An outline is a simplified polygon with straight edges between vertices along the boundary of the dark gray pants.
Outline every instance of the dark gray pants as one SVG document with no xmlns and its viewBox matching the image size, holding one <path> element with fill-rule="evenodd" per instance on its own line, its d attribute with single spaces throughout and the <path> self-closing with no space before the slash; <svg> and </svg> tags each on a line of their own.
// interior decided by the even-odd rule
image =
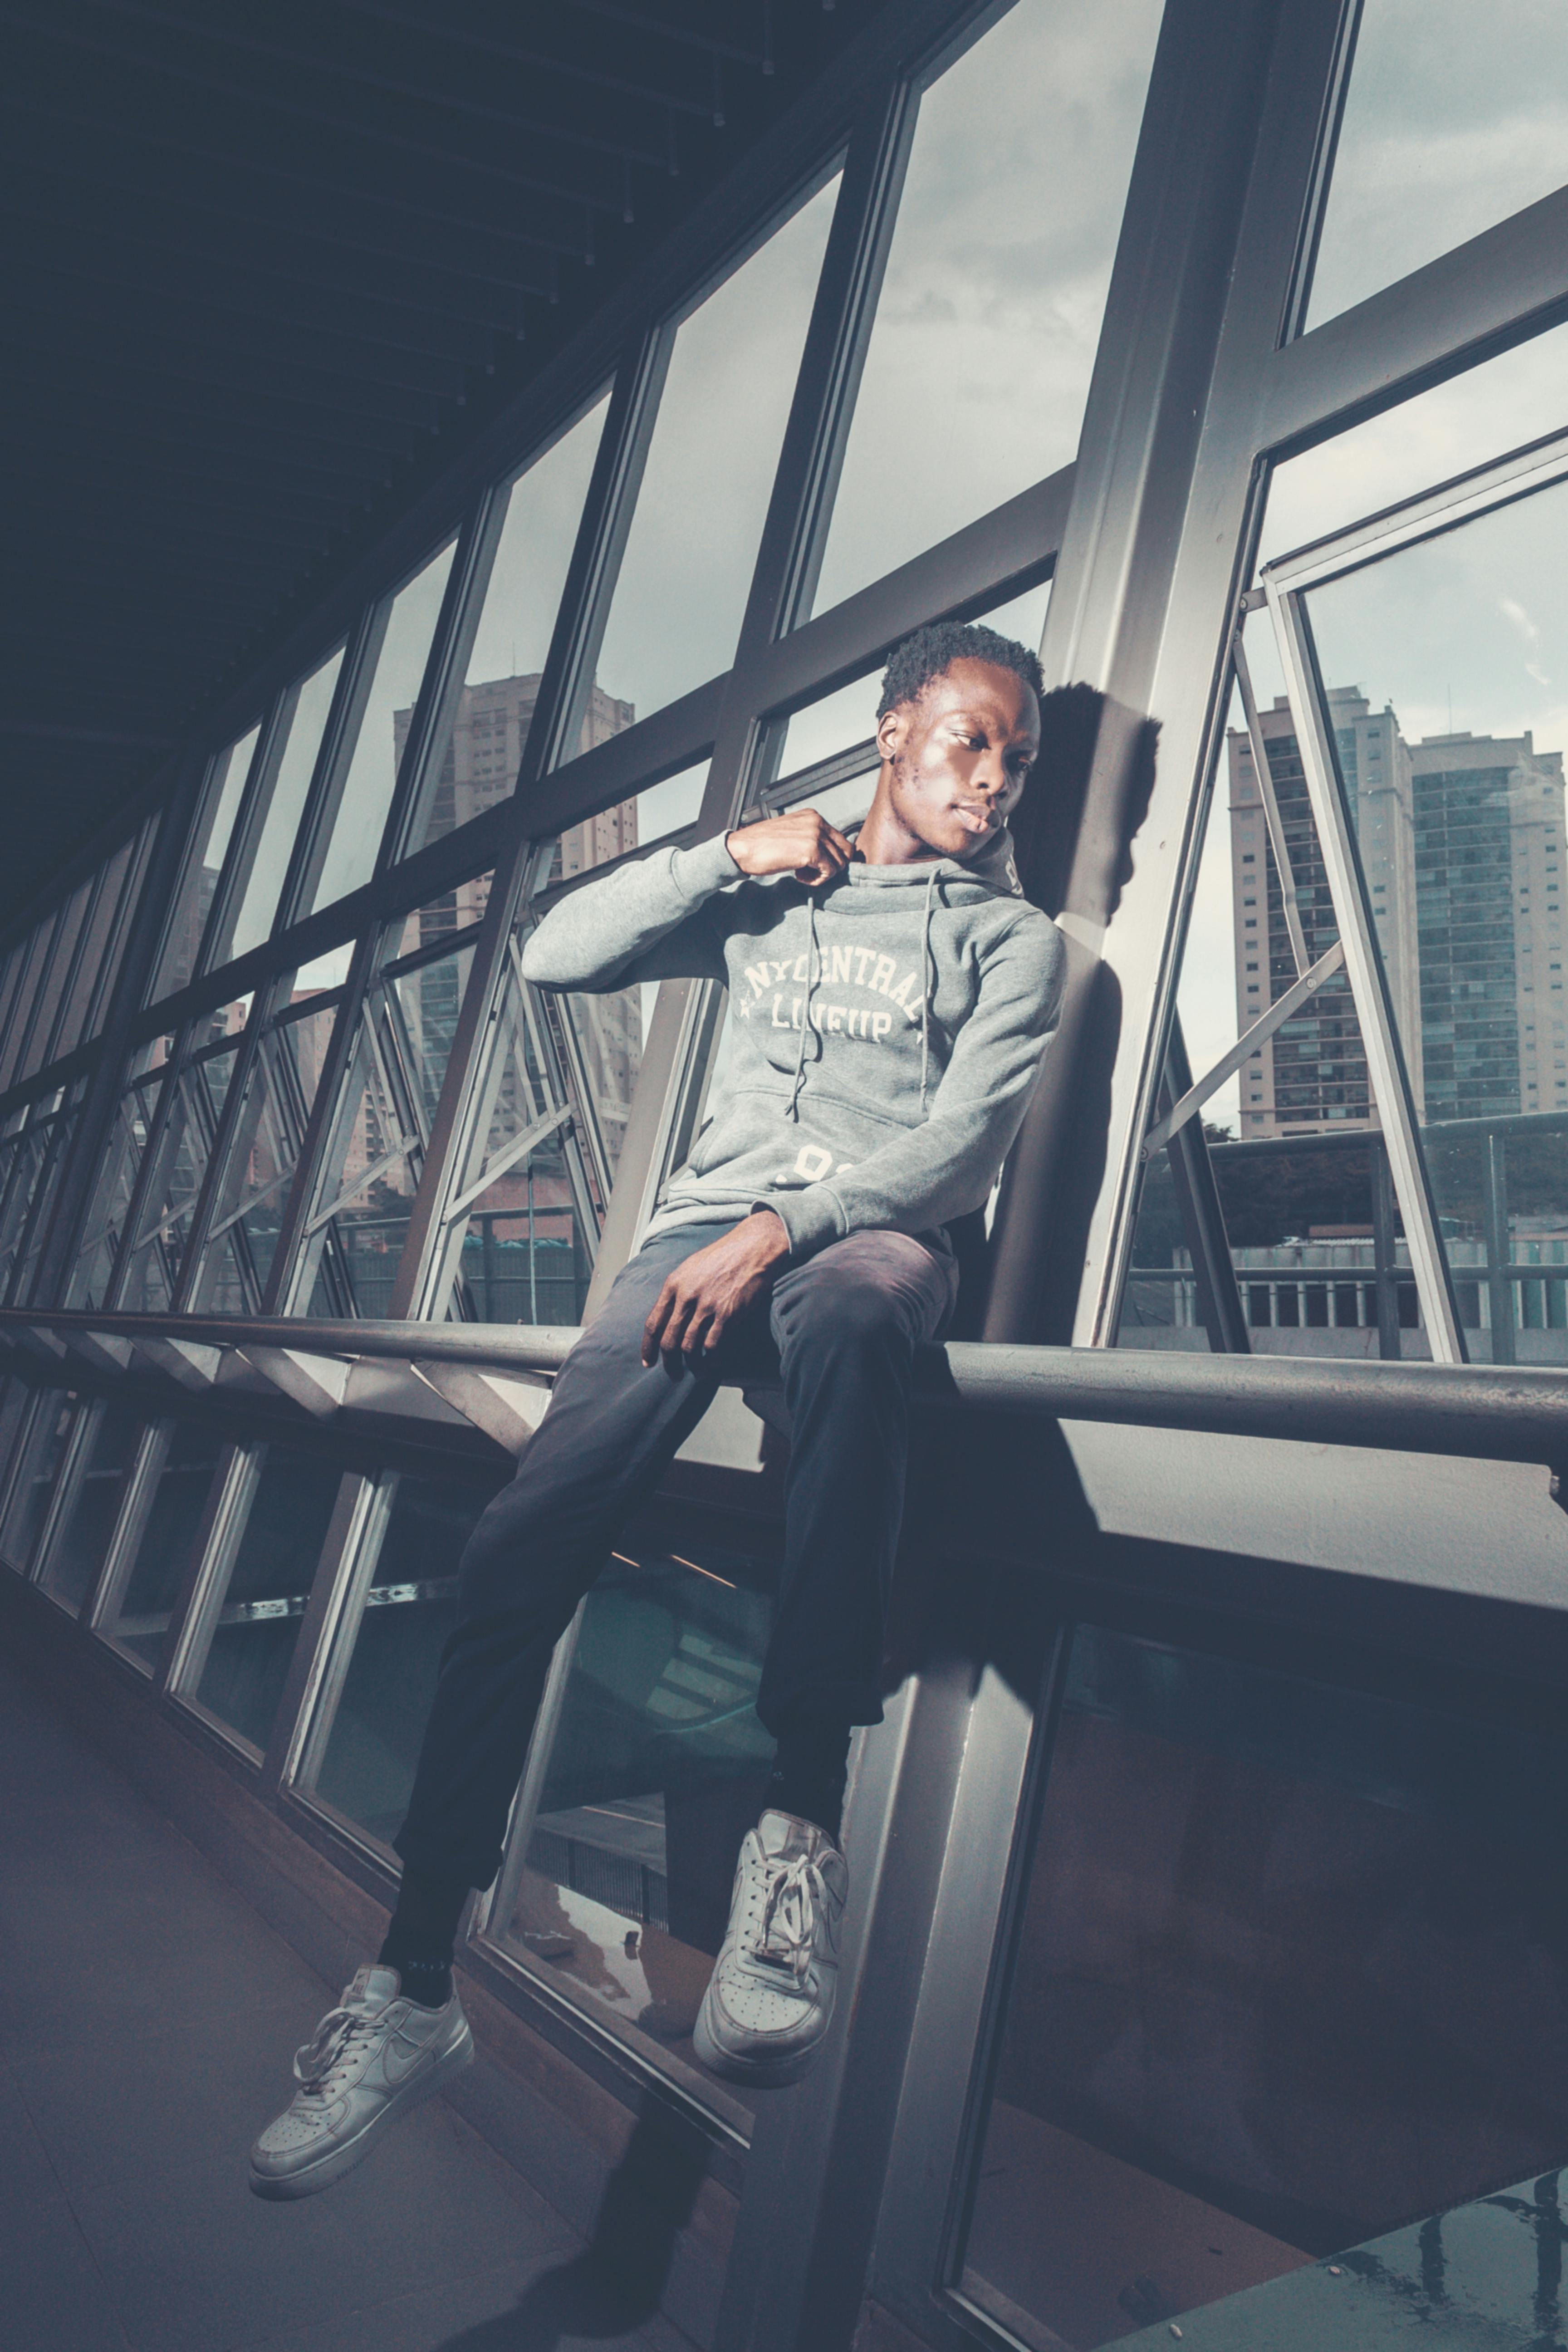
<svg viewBox="0 0 1568 2352">
<path fill-rule="evenodd" d="M 598 1318 L 572 1351 L 513 1481 L 482 1514 L 460 1561 L 460 1619 L 446 1646 L 406 1819 L 394 1844 L 407 1864 L 488 1886 L 498 1870 L 509 1810 L 522 1769 L 553 1647 L 605 1564 L 625 1517 L 651 1494 L 678 1448 L 696 1426 L 726 1370 L 781 1376 L 794 1431 L 785 1494 L 785 1542 L 777 1607 L 756 1706 L 773 1736 L 789 1721 L 812 1717 L 850 1725 L 879 1722 L 886 1602 L 901 1516 L 914 1350 L 946 1328 L 956 1298 L 957 1271 L 943 1234 L 917 1239 L 880 1230 L 856 1234 L 785 1273 L 700 1370 L 642 1366 L 642 1328 L 668 1275 L 686 1256 L 732 1229 L 728 1224 L 683 1227 L 653 1239 L 621 1272 Z"/>
</svg>

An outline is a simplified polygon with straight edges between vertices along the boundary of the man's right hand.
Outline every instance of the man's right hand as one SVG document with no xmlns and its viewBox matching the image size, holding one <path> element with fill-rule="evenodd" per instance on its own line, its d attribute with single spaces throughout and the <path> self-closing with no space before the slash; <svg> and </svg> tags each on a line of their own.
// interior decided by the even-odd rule
<svg viewBox="0 0 1568 2352">
<path fill-rule="evenodd" d="M 828 883 L 849 864 L 855 855 L 850 842 L 815 809 L 798 808 L 729 833 L 725 845 L 741 871 L 753 877 L 792 872 L 799 882 L 815 887 Z"/>
</svg>

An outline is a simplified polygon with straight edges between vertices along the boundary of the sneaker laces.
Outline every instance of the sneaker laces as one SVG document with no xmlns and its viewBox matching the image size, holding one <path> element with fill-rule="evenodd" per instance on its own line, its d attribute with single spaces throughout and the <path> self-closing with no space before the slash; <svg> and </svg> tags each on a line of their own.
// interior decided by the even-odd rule
<svg viewBox="0 0 1568 2352">
<path fill-rule="evenodd" d="M 760 1931 L 754 1940 L 749 1939 L 749 1958 L 773 1968 L 788 1969 L 797 1979 L 804 1977 L 813 1957 L 817 1913 L 826 1901 L 826 1889 L 817 1864 L 803 1853 L 787 1863 L 776 1860 L 769 1864 Z"/>
<path fill-rule="evenodd" d="M 321 2095 L 332 2074 L 349 2056 L 358 2036 L 371 2032 L 379 2021 L 353 2010 L 341 2007 L 329 2011 L 321 2021 L 311 2041 L 295 2053 L 293 2073 L 308 2095 Z"/>
</svg>

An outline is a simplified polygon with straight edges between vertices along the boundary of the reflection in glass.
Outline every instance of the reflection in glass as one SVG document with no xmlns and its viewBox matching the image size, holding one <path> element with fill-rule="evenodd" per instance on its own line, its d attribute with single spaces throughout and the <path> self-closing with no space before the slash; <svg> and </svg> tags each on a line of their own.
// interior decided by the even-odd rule
<svg viewBox="0 0 1568 2352">
<path fill-rule="evenodd" d="M 233 1550 L 195 1691 L 196 1701 L 259 1751 L 266 1748 L 342 1475 L 336 1465 L 281 1444 L 267 1446 Z"/>
<path fill-rule="evenodd" d="M 195 974 L 200 944 L 231 839 L 259 734 L 258 725 L 214 760 L 206 782 L 184 877 L 177 891 L 148 1001 L 153 1003 L 187 983 Z"/>
<path fill-rule="evenodd" d="M 1563 2161 L 1568 2144 L 1568 1919 L 1540 1860 L 1563 1838 L 1563 1758 L 1558 1738 L 1085 1626 L 1077 1633 L 1022 1919 L 997 2074 L 977 2162 L 963 2290 L 1031 2344 L 1088 2347 L 1116 2341 L 1431 2213 Z M 1260 2299 L 1248 2341 L 1273 2341 Z"/>
<path fill-rule="evenodd" d="M 399 730 L 399 713 L 411 709 L 419 693 L 456 544 L 450 541 L 395 594 L 388 609 L 347 772 L 344 776 L 325 855 L 311 901 L 311 910 L 326 906 L 368 881 L 375 865 L 406 734 L 406 719 Z"/>
<path fill-rule="evenodd" d="M 1133 0 L 1118 9 L 1086 10 L 1065 0 L 1021 0 L 924 93 L 815 601 L 820 612 L 1074 459 L 1162 10 L 1158 0 Z"/>
<path fill-rule="evenodd" d="M 1310 328 L 1341 312 L 1563 185 L 1568 145 L 1568 22 L 1552 0 L 1506 0 L 1481 12 L 1459 0 L 1362 0 L 1350 84 L 1337 144 L 1306 324 Z"/>
<path fill-rule="evenodd" d="M 1563 899 L 1568 878 L 1563 754 L 1568 722 L 1560 683 L 1568 662 L 1567 490 L 1558 486 L 1307 593 L 1343 793 L 1358 838 L 1375 939 L 1389 984 L 1470 1354 L 1479 1360 L 1568 1362 L 1568 1051 Z M 1563 1265 L 1563 1276 L 1522 1271 Z"/>
<path fill-rule="evenodd" d="M 311 1777 L 318 1796 L 383 1844 L 389 1846 L 406 1809 L 424 1726 L 434 1696 L 442 1647 L 457 1619 L 457 1566 L 466 1540 L 489 1496 L 487 1490 L 452 1480 L 434 1480 L 404 1475 L 395 1477 L 385 1529 L 370 1576 L 357 1627 L 344 1629 L 353 1649 L 319 1766 Z"/>
<path fill-rule="evenodd" d="M 755 1534 L 657 1506 L 632 1522 L 584 1608 L 558 1716 L 540 1734 L 549 1743 L 531 1822 L 499 1887 L 489 1933 L 532 1962 L 547 1964 L 621 2027 L 636 2027 L 665 2051 L 690 2062 L 690 2030 L 724 1929 L 738 1842 L 756 1818 L 773 1748 L 752 1706 L 772 1619 L 776 1564 L 757 1550 Z"/>
<path fill-rule="evenodd" d="M 121 1589 L 103 1612 L 102 1634 L 150 1673 L 157 1666 L 183 1585 L 224 1445 L 219 1435 L 197 1423 L 182 1422 L 151 1433 L 149 1441 L 162 1457 L 151 1466 L 152 1486 L 139 1538 L 123 1548 L 125 1556 L 115 1578 Z"/>
<path fill-rule="evenodd" d="M 517 778 L 606 410 L 603 399 L 513 483 L 463 684 L 450 723 L 447 746 L 422 814 L 409 831 L 408 852 L 467 823 L 512 791 Z M 399 759 L 412 716 L 412 703 L 395 715 Z"/>
<path fill-rule="evenodd" d="M 49 1544 L 44 1580 L 51 1594 L 75 1612 L 80 1612 L 105 1561 L 135 1458 L 142 1427 L 142 1415 L 112 1401 L 91 1409 L 91 1423 L 71 1476 L 72 1492 Z"/>
<path fill-rule="evenodd" d="M 679 328 L 598 664 L 604 688 L 645 717 L 729 667 L 732 660 L 805 340 L 837 185 L 836 178 L 813 197 Z"/>
<path fill-rule="evenodd" d="M 340 647 L 297 688 L 286 722 L 287 730 L 249 865 L 226 936 L 216 940 L 206 954 L 209 969 L 247 952 L 270 936 L 342 667 L 344 653 Z"/>
</svg>

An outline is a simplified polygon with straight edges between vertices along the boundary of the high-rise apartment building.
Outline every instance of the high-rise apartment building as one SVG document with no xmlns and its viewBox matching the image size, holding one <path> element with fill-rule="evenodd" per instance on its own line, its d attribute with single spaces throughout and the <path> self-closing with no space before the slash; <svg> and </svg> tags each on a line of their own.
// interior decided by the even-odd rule
<svg viewBox="0 0 1568 2352">
<path fill-rule="evenodd" d="M 1531 739 L 1450 734 L 1407 744 L 1391 706 L 1375 712 L 1358 687 L 1329 689 L 1329 709 L 1395 1019 L 1418 1110 L 1426 1120 L 1503 1115 L 1534 1108 L 1568 1108 L 1568 1057 L 1563 1049 L 1562 914 L 1564 825 L 1562 754 L 1535 751 Z M 1320 1133 L 1378 1122 L 1349 986 L 1339 977 L 1254 1053 L 1239 1075 L 1242 1136 Z M 1237 1004 L 1240 1027 L 1248 1026 L 1295 979 L 1280 889 L 1247 733 L 1235 730 L 1228 742 Z M 1339 936 L 1289 705 L 1282 697 L 1259 718 L 1310 962 Z"/>
</svg>

